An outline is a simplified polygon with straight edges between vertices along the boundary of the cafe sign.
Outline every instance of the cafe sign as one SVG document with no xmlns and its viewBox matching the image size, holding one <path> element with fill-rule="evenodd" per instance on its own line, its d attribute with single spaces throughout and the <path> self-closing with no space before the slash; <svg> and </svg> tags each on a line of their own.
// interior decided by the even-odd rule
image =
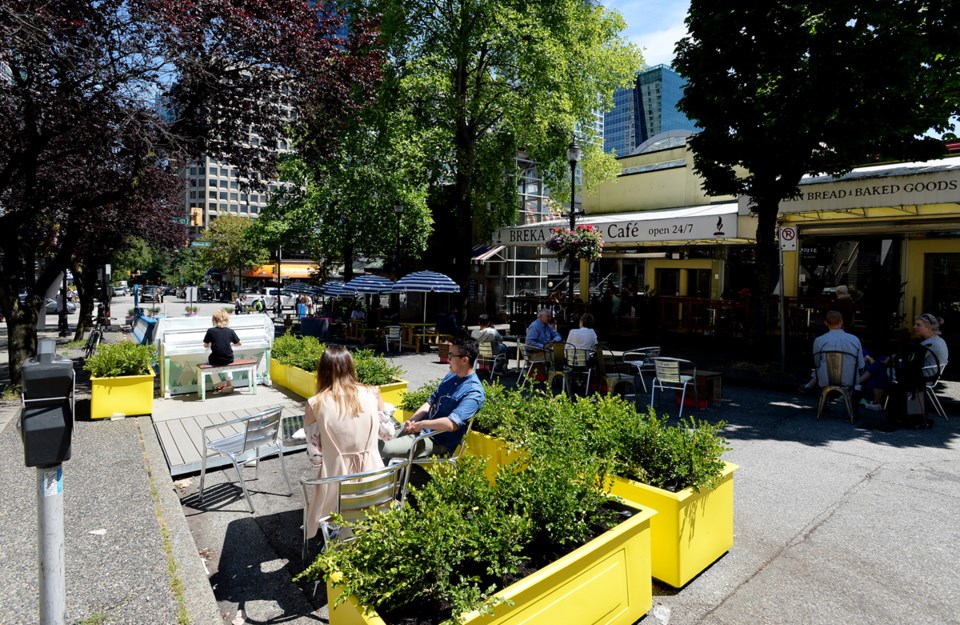
<svg viewBox="0 0 960 625">
<path fill-rule="evenodd" d="M 737 237 L 738 231 L 736 208 L 719 212 L 715 207 L 625 214 L 619 217 L 614 215 L 578 220 L 577 225 L 592 225 L 598 229 L 606 244 L 665 242 L 724 239 Z M 494 234 L 494 244 L 509 246 L 543 246 L 555 228 L 568 228 L 570 224 L 563 222 L 550 223 L 501 229 Z M 657 218 L 658 214 L 671 213 L 671 217 Z"/>
</svg>

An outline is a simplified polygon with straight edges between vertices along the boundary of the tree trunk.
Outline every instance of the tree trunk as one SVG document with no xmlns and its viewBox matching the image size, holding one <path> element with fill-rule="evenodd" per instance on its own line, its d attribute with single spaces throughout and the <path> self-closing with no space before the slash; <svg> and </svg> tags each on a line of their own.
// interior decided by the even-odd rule
<svg viewBox="0 0 960 625">
<path fill-rule="evenodd" d="M 461 293 L 465 293 L 467 281 L 469 277 L 472 248 L 472 188 L 475 165 L 475 155 L 476 143 L 473 138 L 472 131 L 466 124 L 459 124 L 456 135 L 457 155 L 457 164 L 453 194 L 453 206 L 456 222 L 455 245 L 453 257 L 452 277 L 461 287 Z"/>
<path fill-rule="evenodd" d="M 769 358 L 767 351 L 767 330 L 770 307 L 770 297 L 779 279 L 779 259 L 777 245 L 776 226 L 779 204 L 777 200 L 762 200 L 757 201 L 756 210 L 758 218 L 756 249 L 756 275 L 755 287 L 751 294 L 751 320 L 748 335 L 748 342 L 752 356 L 759 361 Z"/>
<path fill-rule="evenodd" d="M 25 305 L 15 305 L 12 313 L 6 317 L 8 337 L 8 361 L 11 386 L 18 386 L 22 383 L 21 367 L 23 362 L 36 355 L 37 341 L 37 323 L 40 306 L 45 304 L 38 296 L 30 296 Z"/>
<path fill-rule="evenodd" d="M 343 246 L 343 263 L 344 283 L 348 282 L 353 279 L 353 263 L 354 247 L 350 243 Z"/>
<path fill-rule="evenodd" d="M 73 269 L 74 279 L 74 284 L 77 288 L 77 292 L 79 308 L 78 322 L 73 340 L 82 340 L 86 331 L 89 327 L 93 312 L 93 290 L 92 286 L 86 278 L 86 272 L 80 268 Z"/>
</svg>

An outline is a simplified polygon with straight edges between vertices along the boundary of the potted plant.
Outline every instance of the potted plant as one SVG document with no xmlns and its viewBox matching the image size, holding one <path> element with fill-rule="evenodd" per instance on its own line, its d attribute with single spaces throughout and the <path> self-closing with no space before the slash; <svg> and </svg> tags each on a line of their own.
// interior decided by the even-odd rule
<svg viewBox="0 0 960 625">
<path fill-rule="evenodd" d="M 154 372 L 152 366 L 155 359 L 154 346 L 129 342 L 123 342 L 114 344 L 102 343 L 94 355 L 85 361 L 84 369 L 90 373 L 92 390 L 91 407 L 91 419 L 97 419 L 133 415 L 151 414 L 153 409 Z"/>
<path fill-rule="evenodd" d="M 146 311 L 148 316 L 154 316 L 158 315 L 161 311 L 161 307 L 159 306 L 153 305 L 155 306 L 152 306 Z"/>
<path fill-rule="evenodd" d="M 545 242 L 545 247 L 561 256 L 568 256 L 574 258 L 583 259 L 593 262 L 601 258 L 604 245 L 604 241 L 598 229 L 591 224 L 577 226 L 572 232 L 569 228 L 553 228 L 551 236 Z"/>
<path fill-rule="evenodd" d="M 199 306 L 191 305 L 185 306 L 185 316 L 190 317 L 196 317 L 199 311 Z"/>
<path fill-rule="evenodd" d="M 601 464 L 570 447 L 555 455 L 501 467 L 493 483 L 485 477 L 485 463 L 477 458 L 463 457 L 456 471 L 438 472 L 400 508 L 367 517 L 351 526 L 355 539 L 322 553 L 297 579 L 327 579 L 331 625 L 354 623 L 395 623 L 409 615 L 433 615 L 433 623 L 457 621 L 466 624 L 523 622 L 529 624 L 602 622 L 627 625 L 636 622 L 653 605 L 649 570 L 649 521 L 655 512 L 614 504 L 604 492 Z"/>
<path fill-rule="evenodd" d="M 316 393 L 316 372 L 321 358 L 326 346 L 315 337 L 304 337 L 299 339 L 288 332 L 275 340 L 272 348 L 270 374 L 272 382 L 288 389 L 303 397 L 309 397 Z M 364 384 L 378 386 L 385 402 L 398 405 L 408 384 L 399 377 L 403 369 L 388 363 L 386 359 L 367 349 L 360 349 L 352 352 L 359 381 Z"/>
<path fill-rule="evenodd" d="M 570 437 L 608 464 L 608 470 L 613 476 L 611 492 L 627 501 L 656 509 L 659 514 L 652 522 L 654 577 L 675 587 L 681 587 L 730 549 L 733 543 L 733 473 L 737 467 L 721 459 L 728 446 L 719 433 L 723 425 L 687 420 L 671 426 L 652 409 L 639 414 L 634 406 L 615 396 L 572 401 L 564 396 L 554 397 L 543 394 L 526 395 L 494 385 L 487 385 L 488 397 L 471 432 L 466 453 L 487 455 L 495 461 L 508 461 L 523 453 L 534 454 L 541 438 Z"/>
<path fill-rule="evenodd" d="M 135 317 L 136 309 L 131 307 L 127 312 L 125 319 L 125 325 L 132 325 L 134 321 Z"/>
</svg>

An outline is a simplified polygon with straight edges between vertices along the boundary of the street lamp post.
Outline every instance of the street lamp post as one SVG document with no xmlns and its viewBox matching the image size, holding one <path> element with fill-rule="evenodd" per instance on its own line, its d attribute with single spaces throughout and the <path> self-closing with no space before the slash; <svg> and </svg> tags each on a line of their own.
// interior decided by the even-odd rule
<svg viewBox="0 0 960 625">
<path fill-rule="evenodd" d="M 401 220 L 404 207 L 401 200 L 398 199 L 394 201 L 393 210 L 397 217 L 396 247 L 395 260 L 395 272 L 397 277 L 399 278 L 400 268 L 400 247 L 401 225 Z"/>
<path fill-rule="evenodd" d="M 575 176 L 576 168 L 581 156 L 581 149 L 575 137 L 567 150 L 567 159 L 570 165 L 571 173 L 571 197 L 569 213 L 570 225 L 570 230 L 572 234 L 575 231 L 577 211 L 575 209 Z M 568 303 L 572 321 L 572 317 L 574 297 L 574 264 L 577 260 L 571 255 L 569 259 L 568 294 Z"/>
</svg>

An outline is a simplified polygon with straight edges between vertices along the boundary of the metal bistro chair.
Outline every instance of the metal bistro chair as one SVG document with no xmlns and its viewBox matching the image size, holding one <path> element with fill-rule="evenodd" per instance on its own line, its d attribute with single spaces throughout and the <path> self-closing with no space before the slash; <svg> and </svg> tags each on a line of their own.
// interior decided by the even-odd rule
<svg viewBox="0 0 960 625">
<path fill-rule="evenodd" d="M 855 403 L 852 394 L 859 380 L 858 363 L 858 355 L 848 352 L 827 350 L 814 354 L 814 367 L 819 371 L 821 366 L 825 367 L 828 384 L 822 387 L 817 412 L 817 421 L 821 416 L 829 395 L 833 393 L 840 393 L 844 399 L 850 422 L 854 423 L 856 415 Z M 843 377 L 845 361 L 849 361 L 846 368 L 850 373 L 847 379 Z"/>
<path fill-rule="evenodd" d="M 573 380 L 574 376 L 581 378 L 586 374 L 586 380 L 584 386 L 584 395 L 589 394 L 593 365 L 591 361 L 595 350 L 580 348 L 568 343 L 564 347 L 565 361 L 563 369 L 563 391 L 567 393 L 572 397 L 574 394 L 574 384 Z"/>
<path fill-rule="evenodd" d="M 305 563 L 309 552 L 309 540 L 307 536 L 308 518 L 311 496 L 317 486 L 326 486 L 337 489 L 337 508 L 333 513 L 339 514 L 347 522 L 352 522 L 363 518 L 367 513 L 375 511 L 384 511 L 403 504 L 403 493 L 401 489 L 401 474 L 405 474 L 408 465 L 405 460 L 380 469 L 351 474 L 322 478 L 312 478 L 301 476 L 300 483 L 303 495 L 303 535 L 302 558 Z M 318 525 L 324 540 L 324 551 L 328 548 L 334 540 L 348 540 L 349 538 L 337 533 L 338 526 L 333 524 L 330 515 L 320 520 Z"/>
<path fill-rule="evenodd" d="M 434 454 L 417 457 L 418 452 L 422 453 L 424 446 L 423 441 L 441 433 L 440 431 L 422 432 L 417 435 L 412 445 L 407 459 L 405 463 L 408 468 L 404 475 L 401 491 L 401 498 L 406 497 L 413 466 L 444 465 L 455 467 L 465 448 L 475 418 L 471 417 L 467 422 L 466 429 L 459 445 L 455 450 L 449 450 L 446 455 Z M 431 413 L 435 413 L 444 399 L 449 399 L 445 396 L 432 408 Z M 398 459 L 392 459 L 391 464 L 395 463 Z M 432 414 L 428 418 L 435 418 Z"/>
<path fill-rule="evenodd" d="M 394 343 L 398 352 L 402 351 L 401 346 L 401 327 L 397 325 L 391 325 L 384 328 L 385 351 L 389 353 L 390 349 L 390 344 Z"/>
<path fill-rule="evenodd" d="M 947 362 L 925 366 L 923 370 L 925 390 L 925 395 L 930 401 L 938 415 L 949 421 L 948 417 L 936 393 L 936 389 L 944 372 Z"/>
<path fill-rule="evenodd" d="M 495 352 L 496 343 L 493 341 L 480 341 L 478 344 L 478 355 L 474 363 L 474 369 L 478 371 L 482 369 L 488 370 L 492 381 L 494 373 L 501 375 L 507 366 L 507 355 L 504 353 Z M 503 368 L 500 372 L 496 371 L 499 363 Z"/>
<path fill-rule="evenodd" d="M 681 391 L 680 407 L 677 415 L 681 416 L 685 402 L 685 398 L 688 386 L 692 385 L 695 393 L 695 404 L 700 405 L 696 383 L 696 368 L 693 362 L 685 359 L 665 357 L 658 357 L 654 359 L 655 376 L 652 382 L 652 388 L 650 405 L 654 407 L 656 392 L 658 388 L 662 391 L 669 389 Z M 690 370 L 690 374 L 680 372 Z"/>
<path fill-rule="evenodd" d="M 632 349 L 625 352 L 622 358 L 624 364 L 633 367 L 645 394 L 648 390 L 642 373 L 646 372 L 655 374 L 654 359 L 660 356 L 662 347 L 656 346 L 645 347 Z"/>
<path fill-rule="evenodd" d="M 229 457 L 237 471 L 242 490 L 250 511 L 254 514 L 254 507 L 245 483 L 239 459 L 250 451 L 254 451 L 255 469 L 255 478 L 257 480 L 261 448 L 275 448 L 280 458 L 282 470 L 288 489 L 288 495 L 293 495 L 283 453 L 283 447 L 280 440 L 282 407 L 277 406 L 252 415 L 241 417 L 202 428 L 202 455 L 199 500 L 203 501 L 204 484 L 207 460 L 212 455 L 207 452 L 213 452 Z M 221 438 L 211 439 L 208 432 L 235 424 L 243 426 L 243 431 Z"/>
<path fill-rule="evenodd" d="M 636 403 L 638 398 L 635 372 L 628 366 L 608 347 L 598 344 L 596 348 L 596 366 L 601 379 L 605 385 L 609 394 L 613 394 L 619 390 L 624 399 L 632 397 Z M 626 392 L 629 388 L 630 393 Z"/>
<path fill-rule="evenodd" d="M 531 375 L 536 368 L 542 368 L 547 386 L 549 389 L 554 373 L 555 375 L 554 353 L 553 349 L 537 347 L 532 345 L 522 344 L 521 349 L 524 360 L 524 367 L 520 374 L 520 383 L 519 388 L 523 389 L 527 381 L 534 381 Z"/>
</svg>

